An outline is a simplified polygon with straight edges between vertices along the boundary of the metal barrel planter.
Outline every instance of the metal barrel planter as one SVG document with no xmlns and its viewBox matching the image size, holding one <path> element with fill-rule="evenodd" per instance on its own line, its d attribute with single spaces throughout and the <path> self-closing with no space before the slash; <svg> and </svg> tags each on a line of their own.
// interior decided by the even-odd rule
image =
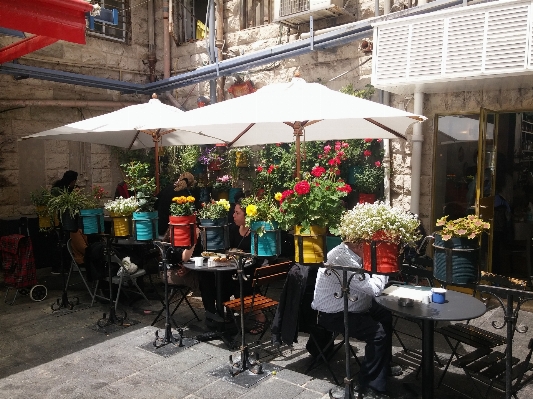
<svg viewBox="0 0 533 399">
<path fill-rule="evenodd" d="M 380 274 L 386 274 L 397 273 L 400 269 L 400 261 L 399 257 L 400 253 L 400 248 L 399 244 L 383 240 L 382 232 L 377 231 L 374 235 L 372 241 L 364 242 L 363 245 L 363 268 L 368 272 Z"/>
<path fill-rule="evenodd" d="M 152 212 L 133 212 L 133 226 L 134 236 L 136 240 L 143 241 L 155 239 L 158 237 L 158 214 L 157 210 Z"/>
<path fill-rule="evenodd" d="M 235 196 L 240 193 L 242 192 L 242 188 L 230 188 L 229 193 L 229 202 L 231 203 L 235 203 Z"/>
<path fill-rule="evenodd" d="M 330 251 L 338 245 L 339 245 L 342 243 L 342 239 L 338 236 L 327 236 L 326 239 L 326 252 L 328 252 Z"/>
<path fill-rule="evenodd" d="M 190 247 L 197 242 L 196 225 L 196 215 L 190 215 L 186 216 L 169 216 L 170 240 L 171 244 L 175 247 L 186 248 Z"/>
<path fill-rule="evenodd" d="M 251 253 L 256 256 L 269 257 L 278 256 L 281 252 L 281 233 L 277 222 L 255 221 L 251 223 L 250 229 L 252 233 L 251 238 Z M 262 233 L 258 232 L 262 231 Z"/>
<path fill-rule="evenodd" d="M 81 209 L 80 211 L 81 229 L 84 234 L 99 234 L 104 232 L 104 208 L 96 208 L 94 209 Z"/>
<path fill-rule="evenodd" d="M 445 284 L 464 285 L 476 284 L 479 280 L 480 273 L 479 266 L 479 252 L 480 248 L 477 239 L 470 239 L 462 237 L 455 237 L 448 240 L 443 240 L 441 235 L 435 234 L 434 236 L 435 240 L 433 245 L 435 250 L 433 259 L 434 263 L 433 270 L 433 274 L 436 279 Z"/>
<path fill-rule="evenodd" d="M 131 216 L 127 216 L 121 215 L 114 213 L 109 213 L 112 220 L 112 235 L 118 237 L 127 237 L 131 235 Z"/>
<path fill-rule="evenodd" d="M 219 218 L 215 219 L 200 219 L 200 224 L 202 245 L 205 250 L 210 251 L 224 250 L 229 248 L 229 236 L 227 218 Z"/>
<path fill-rule="evenodd" d="M 316 226 L 310 226 L 310 230 L 309 233 L 302 233 L 303 226 L 295 226 L 294 243 L 295 241 L 295 262 L 302 264 L 319 264 L 325 262 L 327 254 L 326 250 L 326 234 L 327 228 Z"/>
<path fill-rule="evenodd" d="M 61 213 L 60 217 L 62 229 L 66 231 L 76 231 L 79 229 L 77 217 L 72 217 L 70 213 L 70 210 L 66 210 L 65 212 Z"/>
</svg>

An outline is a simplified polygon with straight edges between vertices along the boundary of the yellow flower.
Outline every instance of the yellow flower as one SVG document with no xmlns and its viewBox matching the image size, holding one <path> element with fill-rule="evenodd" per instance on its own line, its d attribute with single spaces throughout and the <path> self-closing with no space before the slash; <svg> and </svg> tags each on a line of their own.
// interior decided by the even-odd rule
<svg viewBox="0 0 533 399">
<path fill-rule="evenodd" d="M 189 196 L 185 199 L 187 199 L 187 202 L 192 203 L 196 200 L 195 199 L 193 196 Z"/>
<path fill-rule="evenodd" d="M 173 197 L 172 200 L 172 202 L 178 202 L 179 197 Z"/>
<path fill-rule="evenodd" d="M 257 215 L 257 206 L 251 204 L 246 207 L 246 215 L 250 216 L 254 216 Z"/>
<path fill-rule="evenodd" d="M 280 201 L 282 197 L 282 193 L 281 192 L 277 192 L 274 197 L 276 199 L 274 200 Z"/>
<path fill-rule="evenodd" d="M 227 211 L 229 211 L 230 207 L 230 204 L 228 200 L 222 199 L 218 201 L 218 205 L 219 204 Z"/>
</svg>

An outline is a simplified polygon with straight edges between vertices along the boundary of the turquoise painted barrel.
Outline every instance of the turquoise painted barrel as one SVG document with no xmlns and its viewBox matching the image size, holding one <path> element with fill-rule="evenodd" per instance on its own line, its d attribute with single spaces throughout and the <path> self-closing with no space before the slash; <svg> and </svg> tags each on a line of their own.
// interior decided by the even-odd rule
<svg viewBox="0 0 533 399">
<path fill-rule="evenodd" d="M 217 219 L 200 219 L 200 224 L 202 244 L 204 250 L 209 251 L 225 250 L 229 248 L 229 238 L 227 222 L 227 218 L 219 218 Z"/>
<path fill-rule="evenodd" d="M 479 247 L 477 239 L 472 239 L 457 237 L 444 241 L 440 234 L 435 234 L 434 250 L 434 262 L 433 273 L 435 278 L 443 283 L 459 285 L 466 285 L 478 283 L 480 274 L 479 261 Z"/>
<path fill-rule="evenodd" d="M 149 240 L 157 238 L 158 226 L 158 211 L 152 212 L 134 212 L 132 217 L 135 235 L 135 239 L 142 241 Z"/>
<path fill-rule="evenodd" d="M 104 232 L 104 212 L 103 208 L 98 208 L 94 209 L 84 209 L 80 210 L 80 214 L 82 231 L 85 234 L 96 234 Z"/>
<path fill-rule="evenodd" d="M 235 197 L 237 194 L 242 192 L 242 188 L 230 188 L 229 193 L 229 202 L 231 203 L 235 203 Z"/>
<path fill-rule="evenodd" d="M 328 253 L 330 251 L 338 245 L 342 243 L 342 241 L 340 237 L 336 236 L 327 236 L 326 239 L 326 249 Z"/>
<path fill-rule="evenodd" d="M 252 232 L 251 243 L 251 252 L 253 255 L 267 257 L 278 256 L 281 252 L 281 241 L 280 232 L 277 222 L 255 221 L 257 222 L 252 222 L 250 227 Z"/>
</svg>

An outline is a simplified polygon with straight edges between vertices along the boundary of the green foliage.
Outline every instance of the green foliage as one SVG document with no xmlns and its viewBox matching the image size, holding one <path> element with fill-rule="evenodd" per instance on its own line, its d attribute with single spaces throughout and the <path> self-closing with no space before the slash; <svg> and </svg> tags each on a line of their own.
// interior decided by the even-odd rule
<svg viewBox="0 0 533 399">
<path fill-rule="evenodd" d="M 370 84 L 365 85 L 365 88 L 358 90 L 354 89 L 354 87 L 352 83 L 348 84 L 348 85 L 341 88 L 340 91 L 342 93 L 354 96 L 360 98 L 368 100 L 370 100 L 373 95 L 375 92 L 375 87 Z"/>
<path fill-rule="evenodd" d="M 375 193 L 380 188 L 383 183 L 384 177 L 384 169 L 380 164 L 379 166 L 375 165 L 365 164 L 360 169 L 355 171 L 354 176 L 354 185 L 360 193 Z"/>
<path fill-rule="evenodd" d="M 144 163 L 136 161 L 132 161 L 121 166 L 126 175 L 126 182 L 129 188 L 134 191 L 135 197 L 139 203 L 139 207 L 138 211 L 145 212 L 149 212 L 154 211 L 154 206 L 156 199 L 154 195 L 156 188 L 155 180 L 151 167 L 148 163 Z"/>
<path fill-rule="evenodd" d="M 216 219 L 223 218 L 227 217 L 230 207 L 230 202 L 224 199 L 221 199 L 217 201 L 211 200 L 210 202 L 202 204 L 202 208 L 198 210 L 198 217 L 201 219 Z"/>
<path fill-rule="evenodd" d="M 250 226 L 253 221 L 262 221 L 269 222 L 278 221 L 280 218 L 280 214 L 279 207 L 274 197 L 269 194 L 265 194 L 262 196 L 252 196 L 246 197 L 241 200 L 241 205 L 245 212 L 246 225 Z"/>
<path fill-rule="evenodd" d="M 192 172 L 197 164 L 201 153 L 201 150 L 199 146 L 190 145 L 190 146 L 180 146 L 179 156 L 178 154 L 179 159 L 180 169 L 178 174 L 186 172 Z"/>
<path fill-rule="evenodd" d="M 30 199 L 31 203 L 35 206 L 47 206 L 49 200 L 51 196 L 50 192 L 46 189 L 41 187 L 40 189 L 35 190 L 30 193 Z"/>
<path fill-rule="evenodd" d="M 294 177 L 296 161 L 294 148 L 294 144 L 278 144 L 265 145 L 259 153 L 259 160 L 256 169 L 256 175 L 252 182 L 254 192 L 261 190 L 271 194 L 276 191 L 281 191 L 289 186 Z"/>
<path fill-rule="evenodd" d="M 99 205 L 97 201 L 92 197 L 87 195 L 80 189 L 76 188 L 70 192 L 68 189 L 62 189 L 56 188 L 51 190 L 51 196 L 48 202 L 48 208 L 51 215 L 59 213 L 62 214 L 67 211 L 71 214 L 69 215 L 74 218 L 79 213 L 80 209 L 90 209 L 97 208 Z"/>
</svg>

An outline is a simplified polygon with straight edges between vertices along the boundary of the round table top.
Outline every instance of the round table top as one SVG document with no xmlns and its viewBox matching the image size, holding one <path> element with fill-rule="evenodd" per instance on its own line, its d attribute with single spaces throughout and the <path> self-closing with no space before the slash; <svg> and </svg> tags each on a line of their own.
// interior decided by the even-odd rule
<svg viewBox="0 0 533 399">
<path fill-rule="evenodd" d="M 228 265 L 222 266 L 218 266 L 208 267 L 207 264 L 207 260 L 204 260 L 203 265 L 201 266 L 195 266 L 195 265 L 194 261 L 183 262 L 183 266 L 190 270 L 203 271 L 211 272 L 236 270 L 237 268 L 236 264 L 232 261 L 228 262 Z"/>
<path fill-rule="evenodd" d="M 446 295 L 446 300 L 444 304 L 433 303 L 425 304 L 416 300 L 411 308 L 398 305 L 398 297 L 383 295 L 375 297 L 376 302 L 380 305 L 393 312 L 404 316 L 423 320 L 446 321 L 453 321 L 474 319 L 484 314 L 487 310 L 485 304 L 473 296 L 451 290 L 447 290 Z"/>
</svg>

